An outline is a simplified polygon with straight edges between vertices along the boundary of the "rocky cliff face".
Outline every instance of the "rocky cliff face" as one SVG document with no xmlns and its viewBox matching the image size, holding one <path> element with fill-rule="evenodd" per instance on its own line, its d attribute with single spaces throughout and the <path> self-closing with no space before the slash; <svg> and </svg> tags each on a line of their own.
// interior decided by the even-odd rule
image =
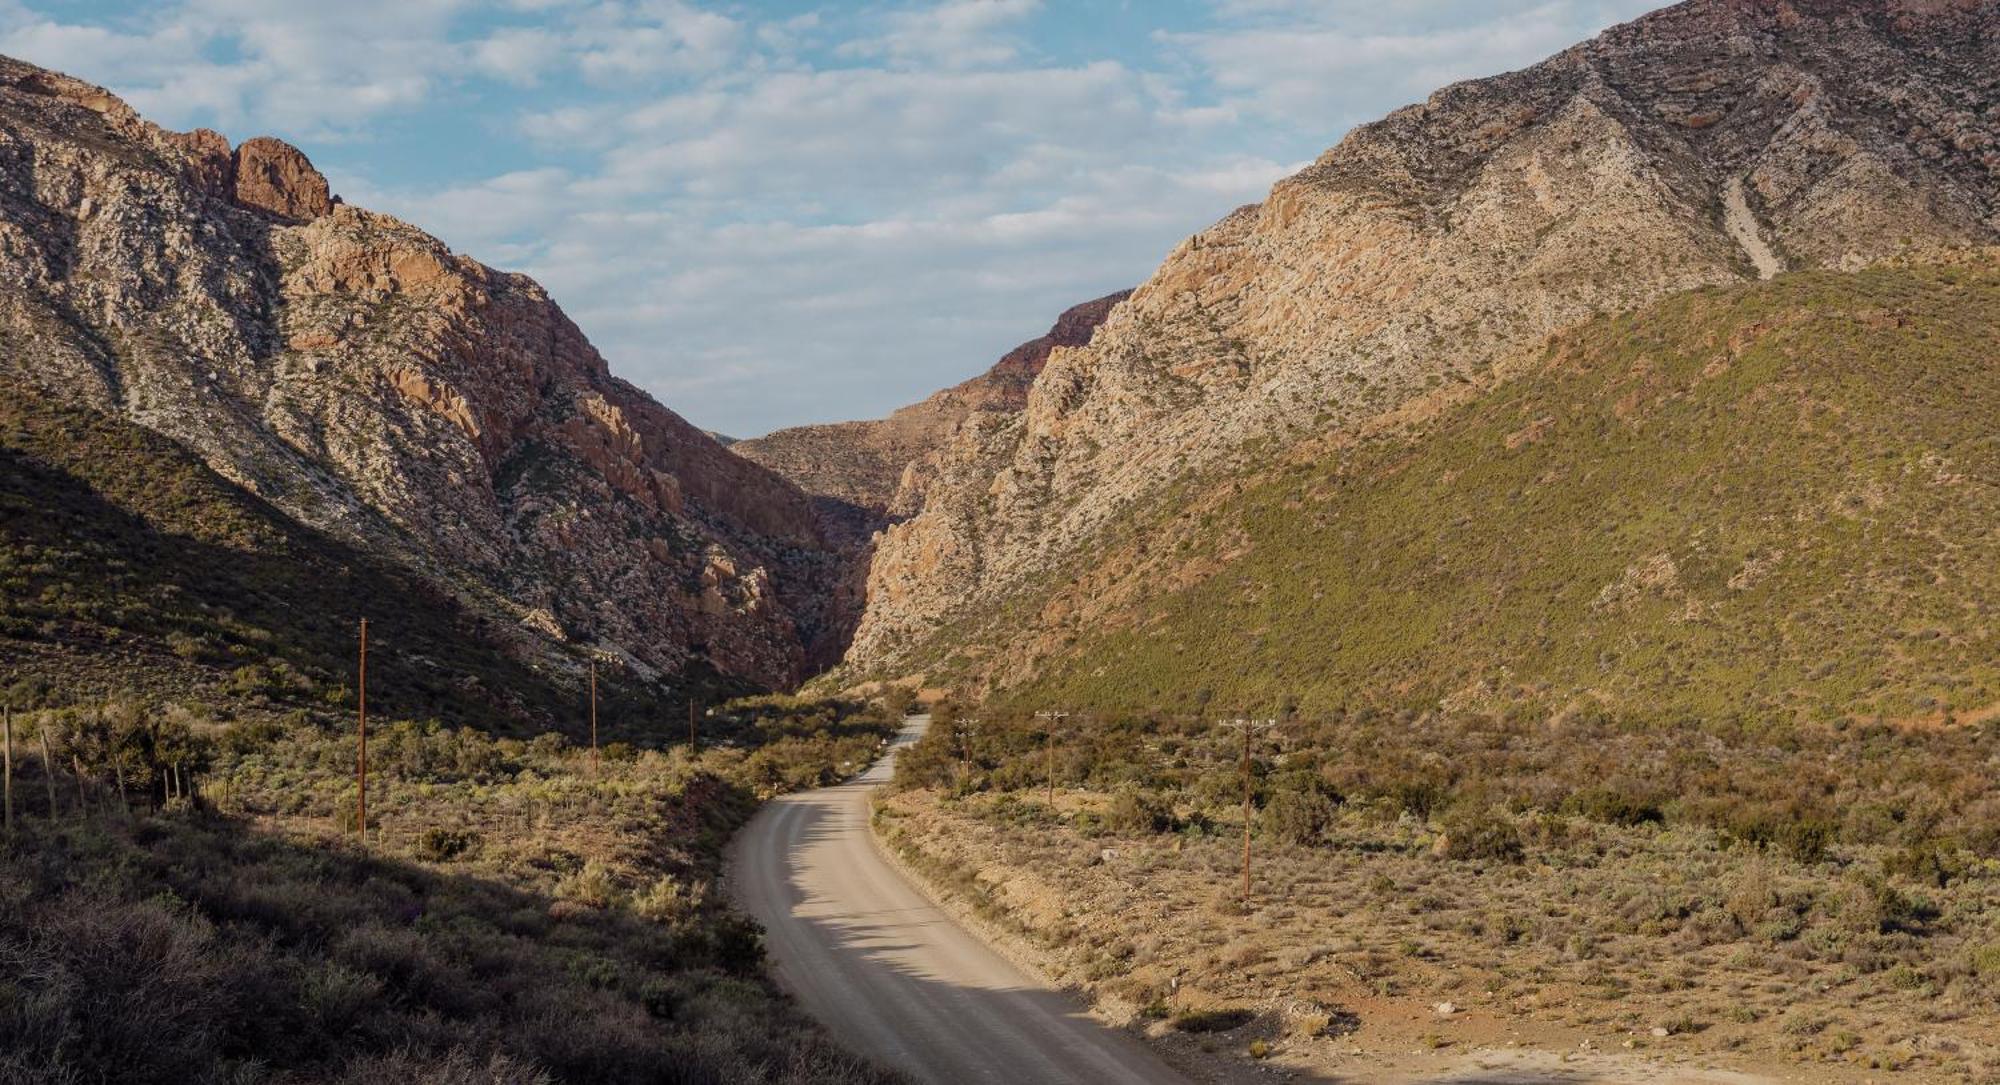
<svg viewBox="0 0 2000 1085">
<path fill-rule="evenodd" d="M 524 656 L 563 661 L 562 643 L 599 647 L 648 678 L 708 665 L 745 682 L 781 686 L 798 678 L 811 647 L 829 634 L 826 608 L 835 571 L 807 496 L 767 470 L 744 461 L 619 378 L 536 283 L 460 256 L 412 225 L 340 203 L 303 155 L 279 140 L 253 139 L 234 149 L 216 132 L 168 133 L 100 89 L 11 60 L 0 62 L 0 370 L 15 389 L 127 417 L 194 450 L 219 473 L 300 521 L 411 567 L 510 628 Z"/>
<path fill-rule="evenodd" d="M 1046 334 L 1015 347 L 984 373 L 899 410 L 884 419 L 797 427 L 731 445 L 732 451 L 776 471 L 835 508 L 847 507 L 844 518 L 862 541 L 891 520 L 914 512 L 922 504 L 922 489 L 928 477 L 924 462 L 946 445 L 959 428 L 980 414 L 1010 414 L 1026 406 L 1028 391 L 1056 348 L 1085 346 L 1116 305 L 1131 294 L 1121 291 L 1065 310 Z"/>
<path fill-rule="evenodd" d="M 1554 331 L 1681 290 L 1811 267 L 1855 268 L 1903 252 L 1995 239 L 2000 222 L 2000 3 L 1984 0 L 1693 0 L 1623 26 L 1522 72 L 1457 85 L 1353 133 L 1312 166 L 1180 246 L 1083 347 L 1055 349 L 1020 411 L 973 415 L 929 463 L 922 512 L 885 532 L 868 578 L 867 607 L 848 658 L 860 669 L 904 670 L 957 649 L 962 617 L 990 612 L 1000 599 L 1032 603 L 1131 515 L 1158 504 L 1173 486 L 1245 471 L 1270 447 L 1387 418 L 1421 419 L 1434 404 L 1496 381 Z"/>
</svg>

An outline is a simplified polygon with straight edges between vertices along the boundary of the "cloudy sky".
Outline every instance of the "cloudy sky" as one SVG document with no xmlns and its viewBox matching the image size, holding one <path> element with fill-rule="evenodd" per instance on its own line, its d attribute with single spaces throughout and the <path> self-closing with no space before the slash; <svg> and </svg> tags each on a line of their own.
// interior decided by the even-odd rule
<svg viewBox="0 0 2000 1085">
<path fill-rule="evenodd" d="M 486 262 L 539 277 L 623 374 L 699 424 L 742 436 L 805 422 L 875 416 L 980 370 L 1073 303 L 1142 281 L 1177 240 L 1250 201 L 1361 123 L 1450 81 L 1520 67 L 1663 0 L 471 0 L 0 0 L 0 51 L 106 85 L 169 127 L 280 135 L 302 146 L 348 200 L 412 220 Z"/>
</svg>

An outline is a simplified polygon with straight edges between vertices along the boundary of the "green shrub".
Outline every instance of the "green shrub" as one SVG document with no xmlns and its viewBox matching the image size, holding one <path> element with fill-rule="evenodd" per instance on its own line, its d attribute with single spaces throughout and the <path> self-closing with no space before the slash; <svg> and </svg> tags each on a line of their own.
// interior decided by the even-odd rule
<svg viewBox="0 0 2000 1085">
<path fill-rule="evenodd" d="M 594 859 L 585 863 L 581 869 L 562 878 L 556 886 L 556 894 L 563 899 L 598 908 L 608 907 L 614 900 L 617 894 L 617 886 L 611 871 L 604 863 Z"/>
<path fill-rule="evenodd" d="M 1518 828 L 1502 811 L 1491 807 L 1480 808 L 1460 807 L 1453 810 L 1443 821 L 1435 852 L 1443 858 L 1459 860 L 1492 860 L 1517 863 L 1524 857 L 1524 848 Z"/>
<path fill-rule="evenodd" d="M 1325 843 L 1327 830 L 1337 814 L 1337 798 L 1314 780 L 1273 788 L 1260 815 L 1260 829 L 1265 834 L 1287 843 L 1309 846 Z"/>
<path fill-rule="evenodd" d="M 444 862 L 456 859 L 470 851 L 478 843 L 478 834 L 473 831 L 440 827 L 430 827 L 420 832 L 411 847 L 412 854 L 419 859 L 435 862 Z"/>
<path fill-rule="evenodd" d="M 1106 814 L 1106 824 L 1114 832 L 1125 834 L 1156 834 L 1170 831 L 1177 825 L 1172 804 L 1158 793 L 1127 786 L 1115 793 Z"/>
<path fill-rule="evenodd" d="M 1632 826 L 1649 823 L 1664 823 L 1665 816 L 1660 803 L 1650 796 L 1629 788 L 1592 787 L 1572 794 L 1564 804 L 1565 811 L 1605 824 Z"/>
<path fill-rule="evenodd" d="M 1254 1011 L 1238 1008 L 1184 1011 L 1173 1018 L 1171 1024 L 1179 1031 L 1193 1033 L 1206 1033 L 1231 1031 L 1249 1024 L 1255 1017 Z"/>
</svg>

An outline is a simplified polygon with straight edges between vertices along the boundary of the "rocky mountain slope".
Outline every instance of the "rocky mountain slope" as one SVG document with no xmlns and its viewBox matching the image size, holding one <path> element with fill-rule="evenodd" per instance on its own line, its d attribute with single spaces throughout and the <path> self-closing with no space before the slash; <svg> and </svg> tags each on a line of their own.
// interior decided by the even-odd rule
<svg viewBox="0 0 2000 1085">
<path fill-rule="evenodd" d="M 369 616 L 375 705 L 407 718 L 436 718 L 498 730 L 522 730 L 574 712 L 575 693 L 509 649 L 506 630 L 482 618 L 416 572 L 298 523 L 217 475 L 184 446 L 116 416 L 11 393 L 0 395 L 0 636 L 8 657 L 0 667 L 0 696 L 16 708 L 116 694 L 163 701 L 189 699 L 241 707 L 352 709 L 357 616 Z"/>
<path fill-rule="evenodd" d="M 877 420 L 794 427 L 731 445 L 732 451 L 777 472 L 832 505 L 848 507 L 847 521 L 856 525 L 862 539 L 891 520 L 908 515 L 920 507 L 925 479 L 924 461 L 941 449 L 961 426 L 978 415 L 1016 413 L 1026 405 L 1029 389 L 1057 347 L 1084 347 L 1115 306 L 1131 293 L 1122 291 L 1065 310 L 1046 334 L 1015 347 L 984 373 Z"/>
<path fill-rule="evenodd" d="M 1203 700 L 1330 711 L 1509 713 L 1603 712 L 1630 719 L 1885 720 L 1917 726 L 2000 718 L 2000 636 L 1993 601 L 2000 587 L 2000 444 L 1991 433 L 2000 391 L 2000 249 L 1941 266 L 1788 274 L 1770 282 L 1689 293 L 1561 335 L 1523 376 L 1412 425 L 1306 443 L 1260 472 L 1127 529 L 1077 582 L 1059 587 L 1033 611 L 994 616 L 1012 635 L 975 672 L 1027 703 L 1179 709 Z"/>
<path fill-rule="evenodd" d="M 977 620 L 996 611 L 1032 618 L 1069 581 L 1089 576 L 1111 532 L 1262 465 L 1289 443 L 1393 417 L 1419 418 L 1520 370 L 1552 332 L 1691 288 L 1748 281 L 1791 269 L 1848 267 L 2000 237 L 2000 4 L 1987 0 L 1692 0 L 1617 28 L 1524 71 L 1457 85 L 1353 133 L 1306 170 L 1181 245 L 1083 347 L 1055 350 L 1020 412 L 975 416 L 933 460 L 922 512 L 885 532 L 868 578 L 867 605 L 849 657 L 854 673 L 966 673 L 1019 631 Z"/>
<path fill-rule="evenodd" d="M 665 679 L 708 666 L 744 685 L 781 686 L 796 680 L 830 635 L 826 605 L 836 570 L 807 496 L 769 471 L 741 459 L 619 378 L 535 282 L 480 265 L 405 222 L 340 203 L 302 154 L 277 140 L 253 139 L 233 149 L 215 132 L 169 133 L 101 89 L 12 60 L 0 60 L 0 369 L 10 394 L 120 416 L 180 443 L 231 484 L 372 560 L 402 567 L 483 618 L 496 640 L 535 668 L 577 669 L 580 647 L 606 652 L 641 679 Z"/>
</svg>

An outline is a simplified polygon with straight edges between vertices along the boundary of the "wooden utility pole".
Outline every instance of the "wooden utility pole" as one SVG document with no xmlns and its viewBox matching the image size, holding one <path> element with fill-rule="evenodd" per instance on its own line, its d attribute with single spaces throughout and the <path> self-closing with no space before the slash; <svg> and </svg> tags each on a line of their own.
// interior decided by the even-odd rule
<svg viewBox="0 0 2000 1085">
<path fill-rule="evenodd" d="M 690 758 L 698 752 L 697 707 L 695 699 L 690 695 L 688 706 Z"/>
<path fill-rule="evenodd" d="M 1055 726 L 1070 715 L 1066 712 L 1043 711 L 1034 713 L 1037 718 L 1050 721 L 1045 730 L 1045 751 L 1047 782 L 1047 803 L 1053 811 L 1054 803 L 1055 762 L 1053 751 L 1053 738 Z"/>
<path fill-rule="evenodd" d="M 131 816 L 131 808 L 128 801 L 125 782 L 122 771 L 122 760 L 119 749 L 114 744 L 110 754 L 113 770 L 114 781 L 117 792 L 118 808 L 121 818 L 129 820 Z"/>
<path fill-rule="evenodd" d="M 54 773 L 54 764 L 50 754 L 48 742 L 48 718 L 44 716 L 38 729 L 38 734 L 41 750 L 43 771 L 49 806 L 49 816 L 52 821 L 59 816 L 58 801 Z"/>
<path fill-rule="evenodd" d="M 13 767 L 13 732 L 11 722 L 11 707 L 0 708 L 0 729 L 4 729 L 4 797 L 5 813 L 4 826 L 7 833 L 11 834 L 13 827 L 13 796 L 12 789 Z"/>
<path fill-rule="evenodd" d="M 970 742 L 978 719 L 967 717 L 955 730 L 959 747 L 961 766 L 960 787 L 968 786 L 970 775 Z"/>
<path fill-rule="evenodd" d="M 598 776 L 599 762 L 597 727 L 597 684 L 596 661 L 594 657 L 590 661 L 589 679 L 591 766 L 592 777 Z"/>
<path fill-rule="evenodd" d="M 1047 789 L 1046 802 L 1053 813 L 1055 807 L 1054 798 L 1055 764 L 1053 752 L 1053 729 L 1045 733 L 1045 746 L 1047 777 Z"/>
<path fill-rule="evenodd" d="M 1251 821 L 1252 817 L 1251 734 L 1247 722 L 1243 729 L 1242 780 L 1243 788 L 1243 872 L 1243 899 L 1247 905 L 1252 892 L 1251 863 L 1252 847 Z"/>
<path fill-rule="evenodd" d="M 1275 724 L 1275 720 L 1239 719 L 1230 721 L 1229 726 L 1240 728 L 1243 734 L 1241 768 L 1242 778 L 1243 826 L 1242 849 L 1242 895 L 1244 903 L 1248 904 L 1252 895 L 1252 838 L 1253 798 L 1251 746 L 1253 729 L 1269 728 Z"/>
<path fill-rule="evenodd" d="M 362 618 L 359 627 L 357 777 L 358 784 L 357 826 L 360 842 L 364 848 L 367 842 L 366 802 L 367 784 L 366 739 L 366 701 L 367 685 L 366 672 L 368 619 Z"/>
</svg>

